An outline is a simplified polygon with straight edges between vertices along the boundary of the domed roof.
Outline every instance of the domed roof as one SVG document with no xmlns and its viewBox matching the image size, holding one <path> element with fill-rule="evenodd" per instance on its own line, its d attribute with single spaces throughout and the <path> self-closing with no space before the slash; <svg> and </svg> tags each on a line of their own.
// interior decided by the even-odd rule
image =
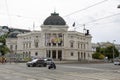
<svg viewBox="0 0 120 80">
<path fill-rule="evenodd" d="M 55 12 L 50 14 L 52 15 L 45 19 L 47 20 L 44 21 L 44 25 L 66 25 L 66 23 L 62 17 L 60 17 L 58 13 Z"/>
</svg>

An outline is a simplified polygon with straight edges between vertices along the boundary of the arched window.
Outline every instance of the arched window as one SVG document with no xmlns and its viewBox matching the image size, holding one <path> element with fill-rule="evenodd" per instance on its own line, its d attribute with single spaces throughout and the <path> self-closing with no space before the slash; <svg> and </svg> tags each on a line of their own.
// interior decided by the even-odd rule
<svg viewBox="0 0 120 80">
<path fill-rule="evenodd" d="M 35 48 L 38 48 L 38 42 L 35 42 Z"/>
<path fill-rule="evenodd" d="M 74 46 L 74 41 L 70 41 L 70 48 L 73 48 Z"/>
</svg>

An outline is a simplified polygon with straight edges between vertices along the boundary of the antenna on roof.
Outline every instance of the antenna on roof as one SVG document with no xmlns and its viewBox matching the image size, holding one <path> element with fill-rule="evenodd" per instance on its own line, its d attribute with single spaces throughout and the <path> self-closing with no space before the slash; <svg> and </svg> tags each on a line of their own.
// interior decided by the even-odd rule
<svg viewBox="0 0 120 80">
<path fill-rule="evenodd" d="M 85 25 L 84 23 L 83 25 L 84 29 L 83 27 L 83 32 L 84 34 L 86 30 Z"/>
<path fill-rule="evenodd" d="M 56 13 L 56 8 L 54 8 L 54 13 Z"/>
<path fill-rule="evenodd" d="M 83 31 L 83 32 L 85 35 L 89 35 L 89 30 L 85 28 L 85 24 L 83 24 L 83 28 L 84 26 Z"/>
</svg>

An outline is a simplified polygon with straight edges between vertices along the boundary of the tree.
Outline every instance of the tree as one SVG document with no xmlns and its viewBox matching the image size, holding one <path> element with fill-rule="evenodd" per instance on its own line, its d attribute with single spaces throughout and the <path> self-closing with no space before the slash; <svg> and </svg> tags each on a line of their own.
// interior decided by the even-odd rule
<svg viewBox="0 0 120 80">
<path fill-rule="evenodd" d="M 5 45 L 1 45 L 3 46 L 0 46 L 0 51 L 2 55 L 3 56 L 9 52 L 10 52 L 9 48 Z"/>
<path fill-rule="evenodd" d="M 117 57 L 119 56 L 119 52 L 118 51 L 115 47 L 116 46 L 108 46 L 110 47 L 106 47 L 104 53 L 105 51 L 104 55 L 108 57 L 109 59 L 113 58 L 113 48 L 114 50 L 114 56 Z"/>
<path fill-rule="evenodd" d="M 115 47 L 116 46 L 109 46 L 107 47 L 103 47 L 105 48 L 98 47 L 97 46 L 96 51 L 93 55 L 93 58 L 97 59 L 101 59 L 106 56 L 107 57 L 109 58 L 107 59 L 112 59 L 113 57 L 113 48 L 114 50 L 114 57 L 118 57 L 119 56 L 119 52 L 118 51 Z"/>
<path fill-rule="evenodd" d="M 95 59 L 104 59 L 105 56 L 103 54 L 96 52 L 93 54 L 92 53 L 92 57 Z"/>
<path fill-rule="evenodd" d="M 5 35 L 0 36 L 0 43 L 2 43 L 2 45 L 0 45 L 0 51 L 2 56 L 3 56 L 7 53 L 11 51 L 9 49 L 6 45 L 6 40 L 7 34 Z"/>
</svg>

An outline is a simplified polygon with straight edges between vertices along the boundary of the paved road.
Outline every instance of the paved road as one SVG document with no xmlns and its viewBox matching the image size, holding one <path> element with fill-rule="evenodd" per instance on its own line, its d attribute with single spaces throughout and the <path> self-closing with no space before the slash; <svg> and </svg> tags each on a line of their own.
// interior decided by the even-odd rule
<svg viewBox="0 0 120 80">
<path fill-rule="evenodd" d="M 57 69 L 55 70 L 48 70 L 47 67 L 26 67 L 26 66 L 23 62 L 22 64 L 16 63 L 11 63 L 13 64 L 6 63 L 8 64 L 0 64 L 0 80 L 120 80 L 120 66 L 118 66 L 111 64 L 106 63 L 108 64 L 57 64 Z"/>
</svg>

